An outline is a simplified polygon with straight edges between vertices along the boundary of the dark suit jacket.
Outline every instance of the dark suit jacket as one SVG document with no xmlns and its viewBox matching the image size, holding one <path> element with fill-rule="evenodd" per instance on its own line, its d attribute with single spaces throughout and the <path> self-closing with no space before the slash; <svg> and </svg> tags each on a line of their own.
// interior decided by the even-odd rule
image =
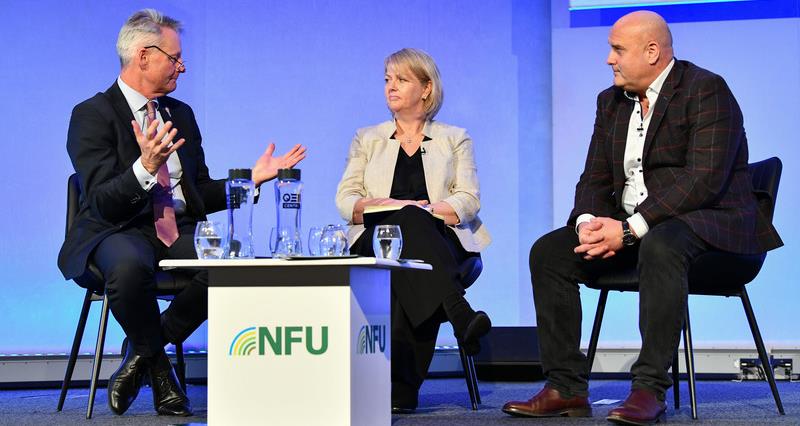
<svg viewBox="0 0 800 426">
<path fill-rule="evenodd" d="M 759 211 L 748 172 L 748 149 L 741 110 L 725 81 L 719 76 L 686 61 L 676 61 L 663 86 L 654 110 L 645 140 L 643 159 L 644 177 L 649 196 L 636 209 L 652 228 L 667 219 L 676 217 L 689 225 L 695 233 L 712 246 L 722 250 L 745 254 L 761 253 L 782 245 L 782 241 L 768 219 Z M 599 94 L 594 129 L 584 170 L 576 187 L 575 206 L 568 221 L 571 226 L 580 214 L 589 213 L 599 216 L 616 216 L 622 209 L 621 201 L 625 180 L 623 162 L 628 126 L 634 102 L 626 98 L 621 88 L 611 87 Z"/>
<path fill-rule="evenodd" d="M 88 258 L 94 249 L 105 237 L 128 227 L 153 226 L 153 209 L 149 192 L 142 189 L 132 170 L 133 163 L 140 157 L 141 153 L 131 126 L 133 115 L 116 81 L 105 93 L 100 93 L 76 106 L 73 110 L 68 131 L 67 149 L 75 170 L 79 175 L 83 194 L 80 209 L 73 226 L 67 235 L 58 257 L 58 266 L 67 279 L 79 278 L 85 272 Z M 178 151 L 183 173 L 181 185 L 186 201 L 185 220 L 204 220 L 206 214 L 226 208 L 224 180 L 212 180 L 209 175 L 201 145 L 201 136 L 192 110 L 188 105 L 170 97 L 161 97 L 159 101 L 160 111 L 165 121 L 172 120 L 178 131 L 175 140 L 183 138 L 187 141 Z"/>
</svg>

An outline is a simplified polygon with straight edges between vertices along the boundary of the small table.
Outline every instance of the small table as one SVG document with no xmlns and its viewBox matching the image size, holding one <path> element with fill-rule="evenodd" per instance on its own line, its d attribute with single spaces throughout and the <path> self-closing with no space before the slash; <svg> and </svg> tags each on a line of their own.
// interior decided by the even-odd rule
<svg viewBox="0 0 800 426">
<path fill-rule="evenodd" d="M 340 259 L 287 260 L 277 259 L 167 260 L 160 261 L 161 268 L 207 269 L 209 276 L 208 330 L 208 419 L 210 424 L 370 424 L 389 424 L 391 420 L 390 335 L 390 269 L 432 269 L 429 264 L 357 257 Z"/>
</svg>

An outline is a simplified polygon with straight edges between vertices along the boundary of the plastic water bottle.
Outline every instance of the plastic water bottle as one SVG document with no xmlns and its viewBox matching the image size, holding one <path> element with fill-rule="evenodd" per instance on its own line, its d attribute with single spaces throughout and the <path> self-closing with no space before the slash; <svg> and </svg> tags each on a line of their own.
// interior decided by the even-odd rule
<svg viewBox="0 0 800 426">
<path fill-rule="evenodd" d="M 226 187 L 228 221 L 227 222 L 227 235 L 224 252 L 224 257 L 229 259 L 246 258 L 254 258 L 254 254 L 252 234 L 252 217 L 255 185 L 252 179 L 251 169 L 230 169 Z"/>
<path fill-rule="evenodd" d="M 277 257 L 301 256 L 303 252 L 301 240 L 301 213 L 303 184 L 301 180 L 301 171 L 297 169 L 279 169 L 275 183 L 275 193 L 277 220 L 276 228 L 277 232 L 276 250 L 274 254 Z"/>
</svg>

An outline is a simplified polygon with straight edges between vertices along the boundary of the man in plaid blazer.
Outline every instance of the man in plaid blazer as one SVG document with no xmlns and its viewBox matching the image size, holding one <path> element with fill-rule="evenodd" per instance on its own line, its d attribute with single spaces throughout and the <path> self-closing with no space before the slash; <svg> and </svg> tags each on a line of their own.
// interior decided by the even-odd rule
<svg viewBox="0 0 800 426">
<path fill-rule="evenodd" d="M 674 59 L 671 33 L 663 18 L 652 12 L 639 11 L 620 18 L 609 33 L 610 50 L 607 61 L 614 73 L 614 85 L 599 94 L 594 129 L 585 166 L 576 188 L 575 205 L 566 226 L 542 237 L 532 246 L 530 261 L 542 362 L 547 382 L 544 389 L 530 400 L 508 402 L 502 410 L 517 416 L 587 416 L 592 414 L 588 399 L 589 364 L 580 349 L 581 311 L 578 284 L 606 272 L 637 267 L 639 274 L 641 353 L 631 369 L 633 378 L 631 395 L 608 415 L 611 421 L 628 424 L 649 424 L 664 417 L 664 392 L 673 384 L 667 372 L 679 340 L 686 308 L 689 264 L 700 254 L 712 250 L 754 255 L 783 245 L 771 222 L 760 214 L 748 174 L 748 150 L 741 110 L 723 78 L 691 63 Z"/>
</svg>

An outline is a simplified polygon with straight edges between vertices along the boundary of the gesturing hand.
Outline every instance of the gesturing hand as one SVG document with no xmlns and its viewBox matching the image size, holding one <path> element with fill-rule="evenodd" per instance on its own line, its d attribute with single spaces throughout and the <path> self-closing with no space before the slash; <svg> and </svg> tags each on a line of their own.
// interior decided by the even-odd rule
<svg viewBox="0 0 800 426">
<path fill-rule="evenodd" d="M 275 143 L 270 143 L 263 154 L 258 159 L 252 170 L 252 177 L 255 184 L 259 185 L 264 182 L 273 179 L 277 174 L 278 169 L 283 169 L 292 167 L 305 158 L 306 148 L 300 144 L 297 144 L 282 156 L 278 157 L 273 157 L 275 147 Z"/>
<path fill-rule="evenodd" d="M 165 163 L 170 155 L 184 144 L 185 140 L 183 138 L 172 144 L 173 139 L 177 133 L 177 129 L 172 128 L 173 125 L 171 121 L 166 122 L 160 131 L 156 132 L 158 125 L 158 121 L 152 121 L 146 130 L 146 134 L 143 134 L 136 121 L 132 119 L 131 123 L 135 136 L 141 152 L 141 162 L 145 169 L 152 175 L 156 174 L 161 165 Z"/>
</svg>

